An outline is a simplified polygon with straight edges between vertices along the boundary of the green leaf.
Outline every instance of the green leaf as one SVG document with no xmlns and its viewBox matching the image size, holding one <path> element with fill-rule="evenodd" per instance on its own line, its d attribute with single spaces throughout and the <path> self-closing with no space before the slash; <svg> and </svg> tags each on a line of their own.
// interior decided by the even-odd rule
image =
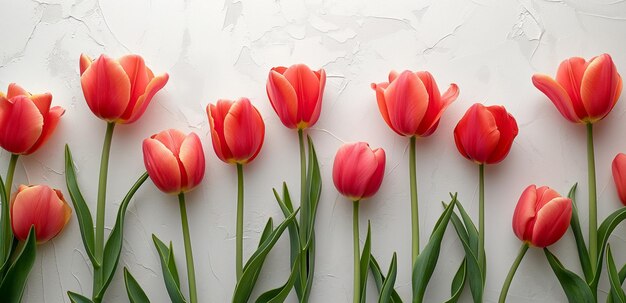
<svg viewBox="0 0 626 303">
<path fill-rule="evenodd" d="M 237 283 L 233 297 L 233 302 L 247 302 L 252 292 L 260 271 L 267 255 L 273 247 L 289 224 L 292 224 L 296 214 L 299 212 L 297 210 L 287 218 L 271 232 L 265 240 L 264 240 L 246 263 L 244 267 L 243 273 L 240 279 Z"/>
<path fill-rule="evenodd" d="M 273 230 L 274 230 L 273 225 L 273 219 L 270 217 L 267 222 L 262 233 L 260 238 L 258 248 L 262 245 L 264 241 L 270 237 Z M 252 280 L 256 281 L 257 280 L 259 275 L 260 275 L 261 270 L 259 268 L 254 274 L 252 278 Z M 249 264 L 245 264 L 243 270 L 244 272 Z"/>
<path fill-rule="evenodd" d="M 309 155 L 307 171 L 307 185 L 309 205 L 310 206 L 308 232 L 308 240 L 312 239 L 312 235 L 314 231 L 314 225 L 318 205 L 321 194 L 322 187 L 321 176 L 319 165 L 316 153 L 312 139 L 307 135 L 309 151 Z M 309 277 L 310 280 L 313 277 Z"/>
<path fill-rule="evenodd" d="M 575 239 L 577 247 L 580 263 L 584 273 L 586 281 L 590 282 L 593 278 L 593 276 L 589 254 L 586 245 L 581 228 L 578 214 L 578 210 L 575 198 L 576 196 L 577 182 L 571 188 L 567 196 L 572 200 L 572 216 L 570 222 L 570 226 L 573 232 Z"/>
<path fill-rule="evenodd" d="M 295 259 L 299 257 L 301 248 L 300 244 L 299 231 L 299 227 L 298 222 L 294 220 L 293 224 L 289 225 L 288 228 L 290 244 L 290 263 L 292 267 L 296 260 Z M 285 182 L 283 182 L 283 195 L 282 200 L 276 189 L 273 189 L 274 194 L 277 201 L 283 213 L 285 218 L 293 213 L 293 208 L 288 188 Z M 302 284 L 300 280 L 300 276 L 299 271 L 296 275 L 296 281 L 294 285 L 298 297 L 302 295 L 303 288 Z"/>
<path fill-rule="evenodd" d="M 361 303 L 365 303 L 366 295 L 367 282 L 368 272 L 368 268 L 370 263 L 371 255 L 371 228 L 369 220 L 368 223 L 368 228 L 366 238 L 360 260 L 360 277 Z"/>
<path fill-rule="evenodd" d="M 292 266 L 292 270 L 290 275 L 286 283 L 279 287 L 266 292 L 259 296 L 255 302 L 258 303 L 281 303 L 285 301 L 291 290 L 294 284 L 299 273 L 299 270 L 301 258 L 296 258 L 295 262 Z"/>
<path fill-rule="evenodd" d="M 394 251 L 387 275 L 387 279 L 383 282 L 378 302 L 381 303 L 388 303 L 393 302 L 392 295 L 393 297 L 394 288 L 397 272 L 397 256 Z"/>
<path fill-rule="evenodd" d="M 464 258 L 457 271 L 452 281 L 451 288 L 451 298 L 446 301 L 446 303 L 453 303 L 458 302 L 464 286 L 467 276 L 466 274 L 467 270 L 467 263 L 465 258 Z"/>
<path fill-rule="evenodd" d="M 626 295 L 621 287 L 621 282 L 616 267 L 612 252 L 609 244 L 607 247 L 607 263 L 609 279 L 611 287 L 609 297 L 612 297 L 613 302 L 617 302 L 626 303 Z"/>
<path fill-rule="evenodd" d="M 141 287 L 136 280 L 128 270 L 127 268 L 124 268 L 124 276 L 125 284 L 129 300 L 132 303 L 149 303 L 150 301 L 144 291 Z"/>
<path fill-rule="evenodd" d="M 94 225 L 90 210 L 83 197 L 78 184 L 77 181 L 72 155 L 68 144 L 65 147 L 65 165 L 66 183 L 77 217 L 84 246 L 88 256 L 94 268 L 98 268 L 101 266 L 95 257 L 94 238 Z"/>
<path fill-rule="evenodd" d="M 22 297 L 28 276 L 32 268 L 36 258 L 36 239 L 34 226 L 31 226 L 29 233 L 24 246 L 19 254 L 7 272 L 0 286 L 0 297 L 3 303 L 17 303 L 21 302 Z"/>
<path fill-rule="evenodd" d="M 90 299 L 79 294 L 69 291 L 67 293 L 69 298 L 72 303 L 93 303 Z"/>
<path fill-rule="evenodd" d="M 315 255 L 316 247 L 315 232 L 313 231 L 306 247 L 305 248 L 306 253 L 306 257 L 308 264 L 307 278 L 303 296 L 307 300 L 308 300 L 312 287 L 315 268 Z"/>
<path fill-rule="evenodd" d="M 0 196 L 1 208 L 0 221 L 1 225 L 0 246 L 0 263 L 2 266 L 0 269 L 0 277 L 3 277 L 8 264 L 13 246 L 14 238 L 12 231 L 10 213 L 10 206 L 7 197 L 4 182 L 0 176 Z"/>
<path fill-rule="evenodd" d="M 386 279 L 384 275 L 383 276 L 382 271 L 378 263 L 373 255 L 372 254 L 370 261 L 370 269 L 373 275 L 375 283 L 379 291 L 382 291 L 383 286 Z M 399 295 L 395 290 L 396 289 L 392 289 L 391 292 L 391 297 L 389 302 L 396 303 L 401 303 L 402 301 Z"/>
<path fill-rule="evenodd" d="M 98 301 L 102 300 L 107 289 L 114 276 L 119 260 L 123 242 L 123 230 L 126 211 L 132 198 L 136 192 L 148 178 L 148 174 L 144 172 L 138 179 L 128 192 L 120 205 L 118 210 L 116 222 L 108 238 L 104 248 L 104 254 L 102 268 L 103 274 L 105 278 L 98 293 L 95 298 Z"/>
<path fill-rule="evenodd" d="M 471 218 L 465 210 L 461 203 L 457 200 L 456 206 L 460 213 L 469 238 L 469 244 L 473 251 L 475 255 L 479 255 L 478 252 L 479 233 Z M 483 248 L 482 256 L 484 256 L 479 264 L 481 269 L 482 274 L 483 288 L 486 280 L 486 254 Z M 451 198 L 454 195 L 450 194 Z"/>
<path fill-rule="evenodd" d="M 595 298 L 588 284 L 579 276 L 563 267 L 560 261 L 546 248 L 544 248 L 544 252 L 551 267 L 562 287 L 570 303 L 591 303 L 596 302 Z"/>
<path fill-rule="evenodd" d="M 601 272 L 602 265 L 604 253 L 606 247 L 610 236 L 613 231 L 626 217 L 626 207 L 622 207 L 607 217 L 602 223 L 598 229 L 598 245 L 597 249 L 598 253 L 597 264 L 597 269 L 593 279 L 590 285 L 593 290 L 597 289 L 598 284 Z"/>
<path fill-rule="evenodd" d="M 172 246 L 171 241 L 169 247 L 164 244 L 157 236 L 153 234 L 152 238 L 160 257 L 161 264 L 165 285 L 171 300 L 174 303 L 181 303 L 186 302 L 185 298 L 184 298 L 180 289 L 180 283 L 176 266 L 174 258 Z"/>
<path fill-rule="evenodd" d="M 413 269 L 413 294 L 414 302 L 422 302 L 427 286 L 435 268 L 439 256 L 441 244 L 444 234 L 456 203 L 456 195 L 451 202 L 439 218 L 433 229 L 431 236 L 428 243 L 420 253 L 415 262 Z"/>
</svg>

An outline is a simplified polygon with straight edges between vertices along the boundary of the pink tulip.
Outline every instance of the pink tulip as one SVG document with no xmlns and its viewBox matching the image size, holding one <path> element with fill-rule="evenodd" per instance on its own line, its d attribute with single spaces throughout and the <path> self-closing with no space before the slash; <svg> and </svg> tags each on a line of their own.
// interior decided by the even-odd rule
<svg viewBox="0 0 626 303">
<path fill-rule="evenodd" d="M 579 57 L 572 57 L 562 62 L 558 69 L 556 80 L 545 74 L 535 74 L 532 78 L 533 84 L 549 98 L 564 117 L 573 123 L 594 123 L 606 117 L 614 107 L 619 98 L 622 87 L 622 80 L 609 54 L 603 54 L 588 61 Z"/>
<path fill-rule="evenodd" d="M 390 128 L 402 136 L 412 136 L 425 137 L 430 135 L 436 130 L 443 112 L 458 97 L 459 91 L 458 87 L 454 82 L 442 96 L 432 75 L 428 71 L 412 72 L 407 70 L 399 74 L 393 70 L 389 75 L 389 81 L 370 85 L 376 92 L 379 111 Z"/>
<path fill-rule="evenodd" d="M 510 150 L 514 139 L 518 133 L 518 126 L 513 116 L 509 114 L 503 106 L 492 106 L 486 107 L 482 104 L 476 103 L 468 109 L 468 110 L 458 123 L 454 130 L 454 137 L 457 148 L 464 157 L 479 164 L 493 164 L 502 161 L 508 154 Z"/>
<path fill-rule="evenodd" d="M 209 104 L 206 109 L 210 124 L 212 142 L 216 155 L 223 161 L 227 163 L 235 163 L 244 164 L 253 160 L 258 154 L 263 144 L 265 130 L 265 126 L 262 117 L 258 111 L 247 98 L 242 98 L 236 101 L 232 101 L 223 99 L 218 101 L 216 105 Z"/>
<path fill-rule="evenodd" d="M 49 138 L 52 134 L 65 110 L 59 106 L 51 107 L 52 95 L 49 93 L 32 95 L 16 84 L 13 83 L 9 85 L 6 96 L 0 92 L 0 146 L 6 150 L 14 154 L 31 154 L 40 148 Z"/>
<path fill-rule="evenodd" d="M 50 240 L 60 233 L 69 220 L 72 211 L 60 191 L 44 185 L 27 186 L 21 185 L 13 199 L 11 206 L 11 222 L 14 235 L 23 242 L 27 239 L 31 226 L 34 226 L 37 244 L 42 244 Z"/>
<path fill-rule="evenodd" d="M 334 162 L 333 169 L 333 177 L 334 185 L 340 193 L 353 201 L 357 201 L 363 199 L 373 196 L 379 189 L 382 183 L 385 169 L 385 153 L 383 149 L 379 148 L 372 150 L 367 143 L 360 142 L 343 145 L 337 152 Z"/>
<path fill-rule="evenodd" d="M 612 172 L 616 188 L 620 199 L 625 206 L 626 204 L 626 154 L 622 153 L 617 154 L 612 163 Z"/>
<path fill-rule="evenodd" d="M 182 192 L 190 191 L 202 181 L 205 170 L 205 160 L 202 146 L 199 137 L 193 132 L 187 135 L 177 130 L 171 129 L 161 132 L 148 138 L 143 141 L 143 145 L 144 163 L 147 171 L 154 184 L 162 191 L 166 193 L 178 194 Z"/>
<path fill-rule="evenodd" d="M 143 58 L 137 55 L 127 55 L 116 60 L 102 54 L 98 59 L 94 60 L 83 54 L 80 59 L 81 84 L 85 98 L 90 109 L 96 116 L 109 122 L 124 123 L 133 123 L 142 116 L 153 97 L 167 82 L 169 78 L 167 73 L 155 77 L 153 73 L 145 64 Z"/>
<path fill-rule="evenodd" d="M 553 244 L 559 240 L 567 230 L 569 226 L 572 213 L 572 201 L 568 198 L 560 196 L 557 192 L 546 186 L 543 186 L 538 188 L 534 185 L 530 185 L 523 192 L 516 207 L 513 218 L 513 228 L 514 232 L 519 239 L 536 247 L 546 247 Z"/>
<path fill-rule="evenodd" d="M 326 79 L 326 75 L 324 70 L 313 71 L 303 64 L 296 64 L 288 68 L 280 66 L 271 69 L 266 86 L 267 93 L 273 108 L 278 115 L 282 123 L 287 127 L 293 129 L 305 129 L 315 124 L 319 118 L 321 110 L 322 101 Z"/>
</svg>

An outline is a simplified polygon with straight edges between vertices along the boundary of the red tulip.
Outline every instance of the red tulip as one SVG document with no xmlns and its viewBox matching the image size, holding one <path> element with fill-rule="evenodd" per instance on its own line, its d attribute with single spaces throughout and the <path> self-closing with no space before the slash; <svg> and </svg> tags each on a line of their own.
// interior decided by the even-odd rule
<svg viewBox="0 0 626 303">
<path fill-rule="evenodd" d="M 209 104 L 206 109 L 210 124 L 212 141 L 216 155 L 223 161 L 227 163 L 237 163 L 244 164 L 253 160 L 258 154 L 264 141 L 265 127 L 262 117 L 258 111 L 247 98 L 242 98 L 236 101 L 222 99 L 218 101 L 216 105 Z"/>
<path fill-rule="evenodd" d="M 513 228 L 514 232 L 519 239 L 528 243 L 536 247 L 546 247 L 553 244 L 559 240 L 567 230 L 569 226 L 572 213 L 572 201 L 568 198 L 560 196 L 557 192 L 547 186 L 543 186 L 538 188 L 534 185 L 530 185 L 523 192 L 516 207 L 513 217 Z"/>
<path fill-rule="evenodd" d="M 27 186 L 21 185 L 13 199 L 11 206 L 11 221 L 13 232 L 18 239 L 23 241 L 27 239 L 31 226 L 34 226 L 37 243 L 41 244 L 50 240 L 60 233 L 64 227 L 69 221 L 72 211 L 60 191 L 44 185 Z"/>
<path fill-rule="evenodd" d="M 608 115 L 615 105 L 620 95 L 622 87 L 622 80 L 609 54 L 603 54 L 588 61 L 582 58 L 572 57 L 562 62 L 558 69 L 556 80 L 547 75 L 541 74 L 535 74 L 532 78 L 533 84 L 549 98 L 564 117 L 573 123 L 594 123 Z"/>
<path fill-rule="evenodd" d="M 459 91 L 458 87 L 454 82 L 442 96 L 432 75 L 428 71 L 412 72 L 407 70 L 399 74 L 393 70 L 389 75 L 389 82 L 384 82 L 377 84 L 372 83 L 371 87 L 375 90 L 379 109 L 383 118 L 392 130 L 403 136 L 414 136 L 425 137 L 430 135 L 436 130 L 443 112 L 458 97 Z"/>
<path fill-rule="evenodd" d="M 333 168 L 333 179 L 336 189 L 343 195 L 354 201 L 359 200 L 373 196 L 379 189 L 382 183 L 385 169 L 385 153 L 383 149 L 379 148 L 372 150 L 367 143 L 361 142 L 344 144 L 338 151 L 335 157 Z"/>
<path fill-rule="evenodd" d="M 169 78 L 167 73 L 155 77 L 153 73 L 145 64 L 143 58 L 137 55 L 127 55 L 115 60 L 105 55 L 101 55 L 98 59 L 94 60 L 83 54 L 80 59 L 81 84 L 85 98 L 90 109 L 96 116 L 109 122 L 124 123 L 132 123 L 141 117 L 155 94 L 166 84 Z"/>
<path fill-rule="evenodd" d="M 468 159 L 480 164 L 493 164 L 502 161 L 508 154 L 510 150 L 514 139 L 518 133 L 518 126 L 513 116 L 509 114 L 503 106 L 490 106 L 486 107 L 481 104 L 477 103 L 468 109 L 468 110 L 458 123 L 454 130 L 454 136 L 456 145 L 460 153 Z"/>
<path fill-rule="evenodd" d="M 49 138 L 55 129 L 59 121 L 65 110 L 59 106 L 51 107 L 52 95 L 49 93 L 32 95 L 16 84 L 13 83 L 9 85 L 6 96 L 0 92 L 0 146 L 6 150 L 14 154 L 31 154 L 41 147 Z"/>
<path fill-rule="evenodd" d="M 282 123 L 287 127 L 293 129 L 305 129 L 315 124 L 320 116 L 323 95 L 326 79 L 326 75 L 324 70 L 313 71 L 303 64 L 296 64 L 288 68 L 280 66 L 271 69 L 266 86 L 267 93 L 273 108 L 278 115 Z"/>
<path fill-rule="evenodd" d="M 177 194 L 184 192 L 190 191 L 202 181 L 205 170 L 205 160 L 202 146 L 199 137 L 193 132 L 187 135 L 177 130 L 170 129 L 161 132 L 148 138 L 143 141 L 143 145 L 144 163 L 147 171 L 154 184 L 163 192 Z"/>
<path fill-rule="evenodd" d="M 625 206 L 626 204 L 626 154 L 622 153 L 617 154 L 612 163 L 612 172 L 614 180 L 618 193 L 620 199 Z"/>
</svg>

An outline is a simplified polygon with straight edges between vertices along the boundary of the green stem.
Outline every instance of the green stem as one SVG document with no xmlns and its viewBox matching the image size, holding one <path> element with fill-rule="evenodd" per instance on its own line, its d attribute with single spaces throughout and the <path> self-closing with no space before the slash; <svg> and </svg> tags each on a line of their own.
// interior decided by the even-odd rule
<svg viewBox="0 0 626 303">
<path fill-rule="evenodd" d="M 503 285 L 498 302 L 503 303 L 506 301 L 506 297 L 511 283 L 516 271 L 518 268 L 523 258 L 529 247 L 528 243 L 524 242 L 521 247 L 515 260 L 511 267 Z"/>
<path fill-rule="evenodd" d="M 599 256 L 597 254 L 597 206 L 596 183 L 595 158 L 594 154 L 593 133 L 593 124 L 587 123 L 586 127 L 587 131 L 587 151 L 588 173 L 589 201 L 589 245 L 590 261 L 592 269 L 592 273 L 596 273 L 597 260 Z"/>
<path fill-rule="evenodd" d="M 353 202 L 353 233 L 354 255 L 354 303 L 360 303 L 360 296 L 361 292 L 360 287 L 360 253 L 359 230 L 359 222 L 358 218 L 359 208 L 359 200 Z"/>
<path fill-rule="evenodd" d="M 5 187 L 7 200 L 11 200 L 12 187 L 13 179 L 17 161 L 20 155 L 16 154 L 12 154 L 10 159 L 9 166 L 7 171 Z"/>
<path fill-rule="evenodd" d="M 195 274 L 194 263 L 193 259 L 189 228 L 184 193 L 180 193 L 178 196 L 179 200 L 179 205 L 181 217 L 185 250 L 187 267 L 187 272 L 189 284 L 189 288 L 190 302 L 194 303 L 198 302 L 197 297 Z"/>
<path fill-rule="evenodd" d="M 14 174 L 16 165 L 19 155 L 15 154 L 12 154 L 10 160 L 8 168 L 6 177 L 5 190 L 5 200 L 2 204 L 1 218 L 2 222 L 2 234 L 3 236 L 1 240 L 0 238 L 2 251 L 0 253 L 0 262 L 2 266 L 6 260 L 10 257 L 13 239 L 13 235 L 10 220 L 10 209 L 11 191 L 13 179 Z M 0 278 L 2 278 L 3 273 L 0 273 Z"/>
<path fill-rule="evenodd" d="M 419 254 L 419 245 L 420 247 L 419 238 L 419 218 L 418 201 L 417 188 L 416 165 L 416 138 L 414 135 L 410 140 L 409 164 L 410 176 L 410 184 L 411 206 L 412 239 L 412 267 L 415 263 Z"/>
<path fill-rule="evenodd" d="M 237 163 L 238 189 L 237 212 L 236 240 L 236 276 L 238 282 L 242 276 L 243 248 L 243 230 L 244 190 L 243 167 L 241 163 Z"/>
<path fill-rule="evenodd" d="M 308 205 L 306 175 L 307 177 L 306 164 L 306 156 L 303 131 L 302 129 L 298 129 L 299 146 L 300 154 L 301 182 L 300 213 L 300 221 L 299 219 L 300 226 L 299 230 L 300 244 L 300 250 L 304 250 L 308 241 L 307 237 L 309 209 Z M 306 253 L 301 253 L 300 272 L 300 281 L 303 292 L 306 289 L 308 272 L 307 265 L 308 264 L 307 260 L 308 252 Z M 302 302 L 307 302 L 309 298 L 303 293 Z M 313 222 L 309 223 L 313 225 Z"/>
<path fill-rule="evenodd" d="M 484 179 L 484 164 L 479 164 L 479 231 L 478 254 L 478 261 L 481 266 L 481 270 L 485 271 L 483 267 L 485 265 L 483 261 L 485 257 L 484 254 L 484 246 L 485 240 L 484 242 L 485 234 L 484 236 L 485 231 L 484 220 L 484 191 L 485 193 L 484 186 L 485 188 Z"/>
<path fill-rule="evenodd" d="M 104 233 L 106 202 L 106 193 L 109 158 L 111 144 L 115 123 L 113 122 L 108 122 L 104 139 L 101 158 L 99 177 L 97 203 L 95 239 L 95 258 L 101 265 L 103 260 L 104 237 Z M 96 268 L 94 271 L 94 281 L 93 294 L 96 295 L 104 279 L 102 270 Z"/>
</svg>

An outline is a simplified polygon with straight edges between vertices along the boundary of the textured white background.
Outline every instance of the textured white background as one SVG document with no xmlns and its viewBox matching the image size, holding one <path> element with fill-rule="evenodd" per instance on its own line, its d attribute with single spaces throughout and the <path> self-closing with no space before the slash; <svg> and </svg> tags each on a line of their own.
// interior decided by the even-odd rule
<svg viewBox="0 0 626 303">
<path fill-rule="evenodd" d="M 472 103 L 503 104 L 516 117 L 521 130 L 506 161 L 486 168 L 486 235 L 488 267 L 485 301 L 494 302 L 520 244 L 509 225 L 520 192 L 529 184 L 549 185 L 564 194 L 574 182 L 582 182 L 579 191 L 581 218 L 586 232 L 586 165 L 584 127 L 567 122 L 529 80 L 534 72 L 554 74 L 561 59 L 576 55 L 588 57 L 608 51 L 622 73 L 626 73 L 626 0 L 514 1 L 510 0 L 436 1 L 305 1 L 297 0 L 215 1 L 19 0 L 0 1 L 0 88 L 16 81 L 32 92 L 53 92 L 53 103 L 68 109 L 56 133 L 38 153 L 20 158 L 15 180 L 20 183 L 45 183 L 66 191 L 63 172 L 63 145 L 68 142 L 74 153 L 80 183 L 92 209 L 95 204 L 99 158 L 105 124 L 93 116 L 84 102 L 78 75 L 78 60 L 81 52 L 94 56 L 105 53 L 115 57 L 129 53 L 141 54 L 155 73 L 169 72 L 170 80 L 136 124 L 116 127 L 112 150 L 106 223 L 112 227 L 119 202 L 134 180 L 143 172 L 140 140 L 167 127 L 197 132 L 203 140 L 208 170 L 203 184 L 187 196 L 200 300 L 204 302 L 229 302 L 234 285 L 236 169 L 219 161 L 212 150 L 204 107 L 220 98 L 249 97 L 261 112 L 266 122 L 266 141 L 256 162 L 246 167 L 245 256 L 251 255 L 267 217 L 283 218 L 270 190 L 286 180 L 297 198 L 299 190 L 298 136 L 279 122 L 266 97 L 265 82 L 270 67 L 303 62 L 314 68 L 326 68 L 328 78 L 321 119 L 309 132 L 317 145 L 324 186 L 317 222 L 318 255 L 311 302 L 349 302 L 352 296 L 351 204 L 336 193 L 330 176 L 333 156 L 342 142 L 362 140 L 387 151 L 387 172 L 379 195 L 362 203 L 361 224 L 363 232 L 369 218 L 373 226 L 373 252 L 385 269 L 394 250 L 399 253 L 397 290 L 405 300 L 410 296 L 410 232 L 407 139 L 394 134 L 381 119 L 370 83 L 383 81 L 391 69 L 430 70 L 443 91 L 451 81 L 460 85 L 460 96 L 444 115 L 435 135 L 417 142 L 422 247 L 441 211 L 440 201 L 454 190 L 473 216 L 477 211 L 477 167 L 457 154 L 452 135 L 453 126 Z M 162 195 L 149 180 L 138 192 L 129 209 L 120 266 L 105 301 L 126 302 L 121 267 L 128 266 L 154 302 L 167 302 L 159 261 L 150 237 L 151 233 L 174 243 L 184 294 L 187 288 L 179 212 L 175 197 Z M 24 302 L 69 302 L 64 292 L 68 290 L 91 294 L 91 269 L 80 238 L 77 221 L 74 216 L 62 235 L 41 247 L 25 293 Z M 622 102 L 595 128 L 600 219 L 619 207 L 610 173 L 610 163 L 615 153 L 626 150 L 624 135 L 626 105 Z M 540 250 L 530 249 L 512 284 L 509 302 L 565 302 L 562 291 Z M 451 228 L 444 238 L 440 259 L 426 296 L 428 302 L 440 302 L 448 297 L 451 278 L 462 257 L 462 250 Z M 288 241 L 285 235 L 270 254 L 257 286 L 257 293 L 281 285 L 288 275 Z M 567 266 L 580 273 L 573 238 L 569 231 L 563 241 L 551 247 Z M 618 227 L 611 239 L 619 266 L 626 261 L 625 227 Z M 375 284 L 369 283 L 368 301 L 375 302 Z M 609 285 L 604 277 L 600 286 L 603 298 Z M 7 164 L 9 155 L 3 151 L 0 161 Z M 462 301 L 472 300 L 467 290 Z"/>
</svg>

